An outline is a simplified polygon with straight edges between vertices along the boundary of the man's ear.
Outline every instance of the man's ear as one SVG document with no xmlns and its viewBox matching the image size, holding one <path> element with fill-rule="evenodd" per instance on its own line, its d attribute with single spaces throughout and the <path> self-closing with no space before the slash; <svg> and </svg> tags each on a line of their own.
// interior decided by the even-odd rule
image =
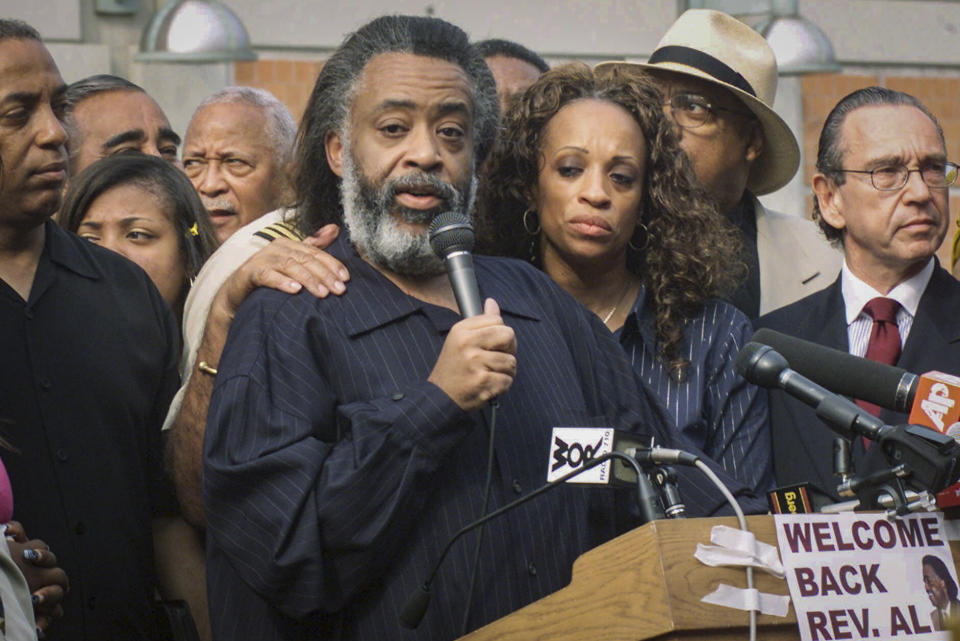
<svg viewBox="0 0 960 641">
<path fill-rule="evenodd" d="M 836 229 L 841 230 L 845 228 L 845 220 L 842 213 L 842 198 L 839 187 L 831 178 L 821 173 L 816 173 L 812 180 L 812 186 L 821 216 L 825 222 Z"/>
<path fill-rule="evenodd" d="M 755 122 L 751 128 L 748 143 L 745 152 L 745 158 L 747 162 L 752 164 L 762 153 L 764 145 L 764 138 L 762 128 L 760 124 Z"/>
<path fill-rule="evenodd" d="M 344 146 L 343 141 L 339 132 L 332 131 L 328 131 L 325 136 L 324 142 L 327 161 L 334 174 L 341 178 L 343 177 L 343 154 Z"/>
</svg>

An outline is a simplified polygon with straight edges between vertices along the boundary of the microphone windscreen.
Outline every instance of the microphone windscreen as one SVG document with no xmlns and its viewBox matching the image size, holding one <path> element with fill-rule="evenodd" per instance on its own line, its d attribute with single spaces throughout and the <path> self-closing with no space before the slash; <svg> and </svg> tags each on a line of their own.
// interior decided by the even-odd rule
<svg viewBox="0 0 960 641">
<path fill-rule="evenodd" d="M 751 341 L 742 347 L 735 363 L 735 371 L 750 382 L 763 387 L 778 387 L 780 374 L 789 367 L 788 361 L 774 349 L 767 345 L 755 341 Z"/>
<path fill-rule="evenodd" d="M 473 250 L 475 243 L 475 236 L 473 227 L 469 217 L 453 210 L 436 215 L 429 225 L 429 237 L 431 246 L 434 252 L 442 258 L 455 251 L 464 251 L 469 252 Z"/>
<path fill-rule="evenodd" d="M 904 369 L 861 358 L 842 351 L 790 336 L 764 327 L 753 334 L 751 341 L 768 345 L 781 354 L 788 362 L 791 369 L 808 378 L 834 393 L 870 402 L 885 408 L 909 413 L 913 394 L 902 387 L 905 380 L 910 380 L 912 375 Z"/>
</svg>

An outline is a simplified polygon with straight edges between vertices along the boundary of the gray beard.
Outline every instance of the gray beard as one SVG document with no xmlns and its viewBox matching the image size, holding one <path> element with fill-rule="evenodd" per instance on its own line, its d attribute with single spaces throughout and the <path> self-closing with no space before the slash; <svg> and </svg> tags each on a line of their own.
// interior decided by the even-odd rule
<svg viewBox="0 0 960 641">
<path fill-rule="evenodd" d="M 412 231 L 401 226 L 400 221 L 415 224 L 427 224 L 438 214 L 447 211 L 471 212 L 477 185 L 476 175 L 472 174 L 466 199 L 460 190 L 433 175 L 415 171 L 396 179 L 386 181 L 378 187 L 370 183 L 357 166 L 348 147 L 343 150 L 344 172 L 341 187 L 344 222 L 353 244 L 361 255 L 376 266 L 398 274 L 417 277 L 433 277 L 447 272 L 443 260 L 435 254 L 429 242 L 429 234 L 425 229 L 421 232 Z M 443 200 L 440 206 L 429 210 L 410 209 L 396 204 L 397 192 L 416 185 L 430 185 Z"/>
</svg>

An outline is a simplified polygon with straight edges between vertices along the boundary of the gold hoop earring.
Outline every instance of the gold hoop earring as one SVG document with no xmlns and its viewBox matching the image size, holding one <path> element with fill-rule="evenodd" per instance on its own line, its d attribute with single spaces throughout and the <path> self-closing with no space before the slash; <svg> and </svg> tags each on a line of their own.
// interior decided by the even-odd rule
<svg viewBox="0 0 960 641">
<path fill-rule="evenodd" d="M 522 216 L 522 221 L 524 229 L 528 235 L 535 236 L 539 234 L 541 230 L 540 222 L 536 214 L 533 210 L 528 208 L 524 212 Z M 535 226 L 532 230 L 528 217 L 532 214 L 535 218 Z"/>
<path fill-rule="evenodd" d="M 641 246 L 636 246 L 633 241 L 633 236 L 628 243 L 629 248 L 638 253 L 644 251 L 649 245 L 649 231 L 646 225 L 642 222 L 638 222 L 636 228 L 638 230 L 642 230 L 643 242 Z M 636 237 L 636 230 L 634 235 Z"/>
</svg>

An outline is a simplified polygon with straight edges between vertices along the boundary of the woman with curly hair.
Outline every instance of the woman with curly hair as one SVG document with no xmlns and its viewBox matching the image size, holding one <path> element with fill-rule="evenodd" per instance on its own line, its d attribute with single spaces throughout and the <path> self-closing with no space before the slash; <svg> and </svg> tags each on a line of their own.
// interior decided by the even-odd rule
<svg viewBox="0 0 960 641">
<path fill-rule="evenodd" d="M 547 72 L 518 99 L 506 115 L 481 199 L 480 234 L 484 252 L 525 259 L 542 269 L 577 300 L 595 313 L 621 341 L 643 383 L 658 397 L 689 442 L 754 489 L 762 491 L 773 485 L 766 392 L 748 384 L 734 372 L 734 360 L 753 330 L 748 319 L 733 306 L 716 298 L 732 290 L 744 268 L 737 261 L 738 237 L 699 186 L 665 113 L 661 93 L 643 72 L 621 67 L 597 72 L 577 62 Z"/>
</svg>

